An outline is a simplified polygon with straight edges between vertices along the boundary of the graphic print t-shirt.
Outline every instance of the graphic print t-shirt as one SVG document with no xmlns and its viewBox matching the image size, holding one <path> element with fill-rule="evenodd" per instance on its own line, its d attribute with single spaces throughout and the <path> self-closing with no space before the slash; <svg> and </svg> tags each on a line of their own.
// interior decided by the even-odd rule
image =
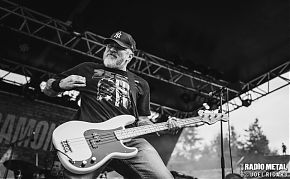
<svg viewBox="0 0 290 179">
<path fill-rule="evenodd" d="M 101 122 L 109 119 L 118 115 L 125 114 L 129 114 L 134 115 L 133 102 L 129 92 L 130 88 L 129 81 L 128 82 L 127 72 L 119 70 L 104 67 L 103 65 L 90 62 L 86 62 L 64 72 L 57 77 L 63 78 L 70 75 L 78 75 L 82 76 L 86 78 L 86 87 L 79 88 L 75 90 L 80 91 L 81 106 L 76 116 L 77 120 L 81 120 L 91 122 Z M 136 96 L 137 97 L 136 102 L 137 111 L 140 116 L 146 116 L 150 115 L 150 110 L 149 105 L 150 101 L 149 90 L 149 85 L 145 80 L 138 76 L 134 75 L 135 82 Z"/>
</svg>

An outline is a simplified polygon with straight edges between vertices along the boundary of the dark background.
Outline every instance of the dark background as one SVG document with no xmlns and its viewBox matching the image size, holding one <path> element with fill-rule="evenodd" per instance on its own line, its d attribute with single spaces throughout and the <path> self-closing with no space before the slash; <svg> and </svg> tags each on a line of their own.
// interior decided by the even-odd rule
<svg viewBox="0 0 290 179">
<path fill-rule="evenodd" d="M 144 51 L 172 62 L 177 66 L 186 66 L 188 71 L 198 71 L 206 76 L 210 76 L 216 80 L 224 80 L 234 87 L 237 91 L 241 90 L 241 84 L 248 82 L 257 77 L 282 64 L 289 61 L 289 8 L 289 0 L 281 0 L 208 1 L 162 1 L 136 1 L 132 0 L 114 1 L 81 0 L 77 1 L 65 0 L 49 0 L 44 1 L 34 0 L 12 0 L 16 3 L 65 22 L 71 22 L 73 30 L 79 32 L 90 31 L 101 36 L 108 37 L 113 33 L 120 30 L 130 33 L 137 42 L 137 49 Z M 29 38 L 23 35 L 2 31 L 3 45 L 5 52 L 1 53 L 10 59 L 22 59 L 22 63 L 28 64 L 34 67 L 56 73 L 60 72 L 84 61 L 94 61 L 94 59 L 37 40 Z M 196 109 L 200 106 L 199 95 L 192 92 L 143 75 L 151 87 L 151 101 L 182 111 L 191 111 Z M 23 43 L 28 43 L 30 50 L 25 54 L 19 54 L 19 46 Z"/>
</svg>

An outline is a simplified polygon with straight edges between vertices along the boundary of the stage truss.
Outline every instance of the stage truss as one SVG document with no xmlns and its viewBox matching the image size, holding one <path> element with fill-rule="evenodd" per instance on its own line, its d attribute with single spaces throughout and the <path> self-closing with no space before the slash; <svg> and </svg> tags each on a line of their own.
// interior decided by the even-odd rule
<svg viewBox="0 0 290 179">
<path fill-rule="evenodd" d="M 191 70 L 183 66 L 177 66 L 172 62 L 148 53 L 138 50 L 135 56 L 135 60 L 129 67 L 131 71 L 154 78 L 161 81 L 189 90 L 202 95 L 218 99 L 218 92 L 221 88 L 225 89 L 226 93 L 232 99 L 223 98 L 223 103 L 228 102 L 230 112 L 244 106 L 240 101 L 245 100 L 254 101 L 285 86 L 289 85 L 289 77 L 283 77 L 282 74 L 286 73 L 289 69 L 289 61 L 251 81 L 242 84 L 242 90 L 238 91 L 229 87 L 229 83 L 222 80 L 218 80 L 194 70 Z M 63 22 L 22 6 L 6 0 L 0 0 L 0 22 L 1 26 L 26 35 L 70 50 L 96 59 L 101 62 L 102 53 L 105 47 L 103 43 L 104 37 L 87 31 L 79 33 L 73 30 L 68 22 Z M 18 72 L 28 77 L 36 73 L 41 73 L 41 78 L 50 77 L 52 73 L 14 62 L 12 60 L 1 58 L 0 67 L 8 72 Z M 190 117 L 194 113 L 180 111 L 169 107 L 160 105 L 155 103 L 151 103 L 152 109 L 168 115 L 180 117 Z M 265 89 L 254 88 L 266 82 L 270 86 L 270 80 L 274 77 L 278 77 L 286 83 L 271 89 L 269 87 Z M 1 80 L 6 79 L 0 76 Z M 213 94 L 212 96 L 208 94 Z"/>
</svg>

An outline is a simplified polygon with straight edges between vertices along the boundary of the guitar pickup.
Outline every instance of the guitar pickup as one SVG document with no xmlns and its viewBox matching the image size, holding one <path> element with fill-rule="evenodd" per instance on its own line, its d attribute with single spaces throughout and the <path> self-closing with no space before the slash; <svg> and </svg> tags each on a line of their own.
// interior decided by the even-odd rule
<svg viewBox="0 0 290 179">
<path fill-rule="evenodd" d="M 97 142 L 101 141 L 100 136 L 96 133 L 92 133 L 93 140 L 95 140 Z"/>
<path fill-rule="evenodd" d="M 98 148 L 98 142 L 102 141 L 101 140 L 100 135 L 96 133 L 92 133 L 91 136 L 92 134 L 92 139 L 89 139 L 89 143 L 91 144 L 91 147 L 95 149 L 96 148 Z"/>
<path fill-rule="evenodd" d="M 90 139 L 89 141 L 91 145 L 91 147 L 95 149 L 96 148 L 98 148 L 98 143 L 99 141 L 94 139 Z"/>
<path fill-rule="evenodd" d="M 68 151 L 72 152 L 72 150 L 67 140 L 65 141 L 61 141 L 62 146 L 65 153 L 70 152 Z"/>
</svg>

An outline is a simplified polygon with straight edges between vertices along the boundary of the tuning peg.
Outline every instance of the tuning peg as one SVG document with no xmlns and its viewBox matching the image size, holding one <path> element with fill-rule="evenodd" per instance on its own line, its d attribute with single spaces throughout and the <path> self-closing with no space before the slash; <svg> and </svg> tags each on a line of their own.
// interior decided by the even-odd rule
<svg viewBox="0 0 290 179">
<path fill-rule="evenodd" d="M 198 113 L 199 116 L 201 116 L 205 113 L 204 110 L 199 110 Z"/>
<path fill-rule="evenodd" d="M 206 103 L 204 103 L 202 104 L 205 109 L 208 110 L 210 109 L 210 106 Z"/>
</svg>

